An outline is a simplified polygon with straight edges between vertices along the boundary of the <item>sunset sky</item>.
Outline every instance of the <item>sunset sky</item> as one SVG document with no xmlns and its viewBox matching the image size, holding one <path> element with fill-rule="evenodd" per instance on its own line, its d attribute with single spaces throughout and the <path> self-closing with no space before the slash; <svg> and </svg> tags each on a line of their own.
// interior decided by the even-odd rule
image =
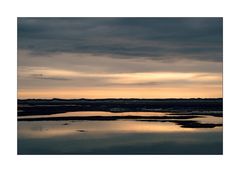
<svg viewBox="0 0 240 172">
<path fill-rule="evenodd" d="M 222 32 L 222 18 L 18 18 L 18 98 L 137 98 L 199 98 L 222 97 L 222 70 L 223 61 L 222 46 L 223 41 Z"/>
</svg>

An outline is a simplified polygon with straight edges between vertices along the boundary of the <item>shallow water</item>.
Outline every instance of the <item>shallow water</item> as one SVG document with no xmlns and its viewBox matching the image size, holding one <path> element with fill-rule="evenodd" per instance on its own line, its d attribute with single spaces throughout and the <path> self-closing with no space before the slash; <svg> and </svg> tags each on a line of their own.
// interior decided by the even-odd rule
<svg viewBox="0 0 240 172">
<path fill-rule="evenodd" d="M 147 122 L 131 120 L 101 121 L 69 121 L 18 121 L 18 154 L 222 154 L 222 127 L 208 128 L 184 128 L 172 122 Z M 100 112 L 70 112 L 61 114 L 47 115 L 48 116 L 100 116 L 117 115 L 158 116 L 162 116 L 166 115 L 165 113 L 147 112 L 128 112 L 122 113 Z M 222 123 L 222 118 L 218 117 L 205 116 L 193 119 L 203 123 Z M 37 116 L 32 116 L 33 118 Z"/>
<path fill-rule="evenodd" d="M 76 112 L 70 112 L 62 113 L 47 115 L 39 115 L 25 116 L 21 116 L 17 118 L 28 118 L 45 117 L 59 117 L 76 116 L 128 116 L 132 115 L 141 116 L 164 116 L 168 114 L 164 112 L 114 112 L 96 111 L 80 111 Z"/>
</svg>

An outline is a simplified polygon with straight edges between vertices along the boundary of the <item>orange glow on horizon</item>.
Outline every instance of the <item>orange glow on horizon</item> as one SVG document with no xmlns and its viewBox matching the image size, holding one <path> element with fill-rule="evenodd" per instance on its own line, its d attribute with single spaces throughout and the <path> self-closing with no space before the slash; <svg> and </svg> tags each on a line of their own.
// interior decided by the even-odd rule
<svg viewBox="0 0 240 172">
<path fill-rule="evenodd" d="M 43 89 L 18 89 L 18 99 L 33 98 L 87 98 L 91 98 L 95 99 L 100 98 L 222 98 L 222 87 L 216 86 L 212 87 L 200 87 L 194 88 L 196 87 L 182 88 L 70 88 L 72 89 L 66 88 Z"/>
</svg>

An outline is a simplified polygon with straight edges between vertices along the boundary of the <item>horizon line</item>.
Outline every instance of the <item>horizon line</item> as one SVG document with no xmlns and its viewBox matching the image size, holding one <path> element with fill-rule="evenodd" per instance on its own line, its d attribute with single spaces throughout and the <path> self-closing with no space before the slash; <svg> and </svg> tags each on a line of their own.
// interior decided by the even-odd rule
<svg viewBox="0 0 240 172">
<path fill-rule="evenodd" d="M 143 100 L 154 99 L 159 100 L 163 99 L 161 100 L 168 99 L 223 99 L 223 97 L 203 97 L 205 98 L 200 97 L 184 98 L 59 98 L 53 97 L 55 98 L 22 98 L 24 99 L 20 98 L 17 98 L 17 100 L 78 100 L 82 99 L 89 100 L 100 100 L 115 99 L 139 99 Z"/>
</svg>

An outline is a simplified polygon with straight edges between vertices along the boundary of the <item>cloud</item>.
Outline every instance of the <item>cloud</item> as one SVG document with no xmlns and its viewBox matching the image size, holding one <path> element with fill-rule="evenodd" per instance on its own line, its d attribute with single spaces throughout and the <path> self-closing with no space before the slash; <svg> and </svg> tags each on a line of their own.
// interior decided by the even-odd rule
<svg viewBox="0 0 240 172">
<path fill-rule="evenodd" d="M 141 73 L 93 73 L 75 72 L 64 70 L 60 70 L 48 68 L 40 68 L 33 67 L 29 68 L 19 68 L 18 75 L 18 84 L 19 88 L 26 88 L 30 89 L 35 88 L 74 88 L 96 88 L 94 87 L 102 88 L 131 88 L 135 87 L 142 88 L 175 87 L 184 87 L 221 86 L 222 80 L 221 74 L 217 73 L 192 73 L 170 72 Z M 44 82 L 41 80 L 45 80 Z"/>
<path fill-rule="evenodd" d="M 50 70 L 56 74 L 67 76 L 77 75 L 79 72 L 88 73 L 126 73 L 152 72 L 184 72 L 188 73 L 191 72 L 222 73 L 222 62 L 203 61 L 199 61 L 188 59 L 184 59 L 176 61 L 172 60 L 172 61 L 167 60 L 165 61 L 158 61 L 150 59 L 146 59 L 132 58 L 128 59 L 124 58 L 113 58 L 109 56 L 103 55 L 96 56 L 88 54 L 69 53 L 53 54 L 46 56 L 45 55 L 33 54 L 28 51 L 18 50 L 18 65 L 19 69 L 32 69 L 34 70 L 39 69 L 34 73 L 40 73 L 44 74 L 41 69 L 46 69 L 50 68 L 56 71 Z"/>
<path fill-rule="evenodd" d="M 59 77 L 52 77 L 46 76 L 42 74 L 32 74 L 31 77 L 33 79 L 50 80 L 62 81 L 66 81 L 71 80 L 69 78 Z"/>
<path fill-rule="evenodd" d="M 28 50 L 35 54 L 42 54 L 46 55 L 56 53 L 82 53 L 94 55 L 106 55 L 112 58 L 135 59 L 142 58 L 156 60 L 170 60 L 188 59 L 206 61 L 222 61 L 222 18 L 18 18 L 18 46 L 19 50 Z"/>
<path fill-rule="evenodd" d="M 222 46 L 223 42 L 222 33 L 222 18 L 18 18 L 18 89 L 20 95 L 28 95 L 28 97 L 73 97 L 115 97 L 169 97 L 172 93 L 172 97 L 207 97 L 212 96 L 217 97 L 222 95 Z"/>
</svg>

